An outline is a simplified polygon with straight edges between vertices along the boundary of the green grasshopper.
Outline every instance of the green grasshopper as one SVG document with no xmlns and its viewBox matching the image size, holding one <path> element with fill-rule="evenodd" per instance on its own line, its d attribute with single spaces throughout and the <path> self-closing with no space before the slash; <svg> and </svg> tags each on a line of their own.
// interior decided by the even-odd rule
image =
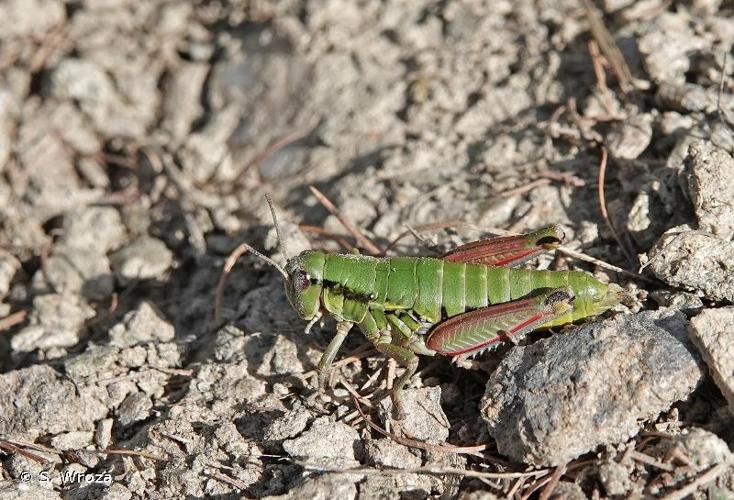
<svg viewBox="0 0 734 500">
<path fill-rule="evenodd" d="M 277 269 L 283 275 L 286 294 L 291 305 L 308 324 L 305 332 L 328 314 L 337 321 L 336 334 L 327 347 L 318 365 L 318 387 L 324 388 L 335 356 L 350 330 L 356 325 L 378 351 L 392 358 L 406 369 L 393 386 L 392 397 L 399 419 L 403 416 L 402 390 L 418 368 L 418 355 L 450 355 L 458 365 L 467 366 L 469 357 L 536 329 L 562 325 L 602 313 L 621 301 L 622 288 L 615 284 L 604 284 L 585 272 L 536 270 L 511 267 L 560 245 L 564 235 L 557 225 L 523 235 L 491 238 L 462 245 L 440 257 L 377 257 L 349 254 L 328 254 L 321 251 L 307 250 L 290 259 L 284 268 L 248 246 L 250 251 Z M 273 211 L 275 224 L 280 240 L 280 231 Z"/>
</svg>

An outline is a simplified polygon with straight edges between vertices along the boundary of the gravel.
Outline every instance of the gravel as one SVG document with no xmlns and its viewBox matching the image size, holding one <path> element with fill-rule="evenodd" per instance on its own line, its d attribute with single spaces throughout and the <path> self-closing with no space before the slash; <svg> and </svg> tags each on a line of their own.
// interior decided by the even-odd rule
<svg viewBox="0 0 734 500">
<path fill-rule="evenodd" d="M 730 172 L 733 148 L 731 68 L 718 55 L 732 52 L 732 9 L 716 0 L 687 2 L 603 0 L 596 7 L 639 85 L 624 93 L 608 51 L 595 60 L 586 13 L 578 2 L 390 0 L 350 2 L 302 0 L 188 2 L 183 0 L 117 1 L 6 0 L 0 8 L 0 498 L 421 498 L 432 497 L 495 498 L 529 495 L 536 482 L 377 469 L 397 467 L 519 472 L 534 464 L 568 463 L 574 474 L 561 477 L 551 497 L 669 495 L 704 474 L 712 460 L 728 460 L 721 441 L 732 444 L 726 328 L 729 303 L 734 300 Z M 430 254 L 429 248 L 405 234 L 407 224 L 442 250 L 504 230 L 522 232 L 563 223 L 568 247 L 611 264 L 636 271 L 598 210 L 599 143 L 611 153 L 605 183 L 606 206 L 617 233 L 661 286 L 563 255 L 528 260 L 526 267 L 582 270 L 623 286 L 630 293 L 611 320 L 596 320 L 572 332 L 539 332 L 478 360 L 489 373 L 452 368 L 444 358 L 424 359 L 405 391 L 408 414 L 401 426 L 389 421 L 391 410 L 385 383 L 384 356 L 369 351 L 334 367 L 334 385 L 317 398 L 312 374 L 335 329 L 329 318 L 309 335 L 288 302 L 279 273 L 250 254 L 242 255 L 226 278 L 219 317 L 214 318 L 214 298 L 227 255 L 243 241 L 281 263 L 308 247 L 344 253 L 356 240 L 310 193 L 309 185 L 322 190 L 345 218 L 390 255 Z M 485 444 L 502 462 L 405 447 L 366 427 L 339 381 L 348 381 L 372 405 L 362 404 L 372 422 L 436 446 Z M 113 472 L 114 484 L 62 483 L 61 472 Z M 358 353 L 366 341 L 355 327 L 337 357 Z M 734 491 L 729 472 L 707 487 L 710 495 Z M 630 447 L 674 468 L 670 472 L 632 458 Z M 279 243 L 264 192 L 273 199 L 283 239 Z M 695 455 L 697 447 L 707 452 L 690 468 L 674 456 Z M 663 432 L 670 437 L 642 437 L 641 429 Z M 480 397 L 491 375 L 488 397 L 480 409 Z"/>
</svg>

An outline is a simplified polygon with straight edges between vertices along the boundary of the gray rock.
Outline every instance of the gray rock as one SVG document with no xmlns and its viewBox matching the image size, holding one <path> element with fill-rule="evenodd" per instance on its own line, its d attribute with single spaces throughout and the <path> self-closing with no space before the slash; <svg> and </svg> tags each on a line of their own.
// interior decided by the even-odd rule
<svg viewBox="0 0 734 500">
<path fill-rule="evenodd" d="M 401 427 L 414 439 L 438 443 L 445 442 L 448 437 L 450 424 L 440 404 L 441 398 L 441 388 L 437 386 L 415 389 L 406 389 L 402 392 L 406 415 L 400 422 Z M 380 402 L 381 415 L 383 419 L 391 414 L 392 408 L 392 400 L 387 397 Z"/>
<path fill-rule="evenodd" d="M 701 354 L 715 382 L 728 402 L 730 407 L 734 412 L 734 306 L 717 309 L 707 309 L 691 319 L 689 331 L 693 342 Z"/>
<path fill-rule="evenodd" d="M 42 35 L 54 27 L 64 22 L 65 14 L 64 2 L 59 0 L 8 0 L 0 3 L 0 33 L 5 37 L 21 37 L 31 35 Z"/>
<path fill-rule="evenodd" d="M 358 466 L 355 454 L 356 449 L 361 444 L 358 432 L 353 428 L 341 422 L 332 422 L 329 417 L 322 417 L 315 420 L 309 429 L 296 438 L 283 442 L 283 449 L 292 457 L 304 463 L 323 466 L 338 467 L 354 467 Z"/>
<path fill-rule="evenodd" d="M 369 440 L 365 445 L 365 456 L 371 465 L 387 467 L 402 468 L 416 468 L 421 466 L 422 462 L 421 458 L 411 452 L 409 448 L 396 442 L 389 438 Z"/>
<path fill-rule="evenodd" d="M 107 136 L 124 136 L 137 137 L 143 134 L 152 114 L 151 109 L 143 109 L 140 105 L 155 104 L 155 89 L 151 87 L 150 79 L 152 75 L 142 69 L 136 72 L 138 82 L 125 73 L 131 68 L 121 68 L 116 71 L 114 80 L 105 67 L 94 60 L 68 57 L 60 61 L 50 73 L 46 81 L 46 93 L 51 96 L 75 101 L 90 118 L 98 131 Z"/>
<path fill-rule="evenodd" d="M 80 395 L 73 383 L 61 378 L 49 365 L 36 365 L 25 369 L 13 371 L 0 376 L 0 436 L 11 439 L 29 439 L 33 441 L 37 436 L 49 433 L 54 434 L 79 430 L 90 430 L 94 428 L 94 420 L 101 418 L 106 414 L 107 408 L 87 397 L 84 393 Z"/>
<path fill-rule="evenodd" d="M 313 416 L 305 407 L 299 405 L 286 413 L 281 417 L 274 419 L 271 423 L 266 426 L 264 433 L 264 439 L 267 441 L 273 441 L 277 442 L 294 437 L 304 431 L 310 421 L 312 420 Z"/>
<path fill-rule="evenodd" d="M 145 393 L 137 392 L 136 393 L 129 395 L 122 403 L 118 409 L 118 421 L 123 427 L 145 419 L 148 417 L 153 406 L 152 400 Z"/>
<path fill-rule="evenodd" d="M 675 227 L 664 234 L 648 254 L 649 269 L 661 280 L 672 286 L 694 291 L 701 291 L 708 299 L 734 301 L 734 243 L 720 239 L 710 234 L 692 231 L 680 231 Z"/>
<path fill-rule="evenodd" d="M 704 307 L 703 301 L 698 295 L 690 292 L 684 292 L 667 289 L 653 291 L 649 295 L 659 306 L 664 307 L 673 308 L 681 311 L 688 315 L 694 314 L 700 312 Z"/>
<path fill-rule="evenodd" d="M 734 235 L 734 181 L 734 159 L 725 151 L 708 142 L 698 142 L 691 145 L 686 161 L 687 178 L 689 190 L 700 229 L 718 236 L 723 239 L 731 240 Z"/>
<path fill-rule="evenodd" d="M 47 90 L 48 94 L 61 98 L 79 101 L 83 108 L 90 111 L 104 105 L 115 95 L 114 84 L 110 77 L 101 66 L 90 60 L 73 58 L 61 60 L 49 75 L 47 83 Z"/>
<path fill-rule="evenodd" d="M 16 273 L 21 267 L 20 261 L 12 254 L 0 248 L 0 299 L 4 298 L 10 290 L 11 282 Z"/>
<path fill-rule="evenodd" d="M 11 91 L 7 90 L 0 80 L 0 172 L 2 172 L 11 153 L 13 141 L 13 131 L 15 123 L 15 118 L 17 106 L 17 102 Z"/>
<path fill-rule="evenodd" d="M 652 124 L 652 117 L 648 114 L 641 114 L 630 117 L 626 120 L 614 123 L 606 137 L 609 149 L 609 153 L 615 158 L 632 160 L 640 156 L 650 144 L 653 135 Z"/>
<path fill-rule="evenodd" d="M 614 318 L 603 322 L 584 325 L 571 333 L 554 336 L 531 345 L 514 348 L 490 377 L 481 408 L 483 416 L 500 452 L 519 462 L 545 466 L 562 464 L 603 444 L 621 442 L 633 436 L 639 431 L 641 421 L 655 417 L 675 402 L 686 398 L 704 378 L 700 362 L 686 334 L 687 321 L 682 313 L 670 309 Z"/>
<path fill-rule="evenodd" d="M 301 483 L 296 486 L 287 493 L 283 495 L 264 497 L 264 500 L 298 500 L 302 499 L 319 500 L 326 500 L 341 499 L 348 500 L 357 498 L 357 487 L 355 482 L 361 479 L 351 476 L 327 474 L 306 479 Z"/>
<path fill-rule="evenodd" d="M 232 176 L 232 158 L 227 142 L 239 123 L 241 110 L 235 107 L 231 107 L 218 112 L 207 124 L 204 128 L 187 136 L 185 145 L 177 154 L 180 163 L 183 171 L 196 182 L 206 182 L 215 175 L 220 178 L 224 172 Z"/>
<path fill-rule="evenodd" d="M 104 254 L 121 246 L 126 237 L 126 230 L 119 213 L 115 208 L 100 206 L 85 206 L 68 214 L 64 217 L 63 238 L 66 245 L 70 247 L 89 249 L 94 249 Z"/>
<path fill-rule="evenodd" d="M 662 456 L 668 455 L 678 448 L 690 461 L 689 475 L 694 475 L 707 470 L 713 466 L 720 464 L 734 464 L 734 454 L 730 450 L 726 442 L 714 434 L 703 429 L 694 427 L 689 429 L 685 434 L 678 435 L 673 438 L 664 440 L 657 446 Z"/>
<path fill-rule="evenodd" d="M 45 271 L 39 270 L 34 276 L 34 287 L 41 290 L 46 286 L 50 285 L 54 291 L 72 294 L 79 294 L 90 300 L 103 300 L 111 295 L 114 290 L 114 280 L 110 266 L 109 260 L 105 254 L 93 248 L 70 247 L 66 245 L 56 246 L 48 259 Z"/>
<path fill-rule="evenodd" d="M 458 500 L 498 500 L 497 496 L 487 491 L 475 491 L 467 493 L 466 492 L 459 494 Z"/>
<path fill-rule="evenodd" d="M 414 474 L 407 474 L 368 475 L 364 481 L 360 483 L 360 493 L 362 498 L 377 498 L 387 500 L 399 500 L 405 498 L 430 498 L 430 494 L 432 490 L 432 485 L 431 478 L 426 475 Z"/>
<path fill-rule="evenodd" d="M 36 483 L 14 482 L 6 481 L 8 482 L 0 482 L 0 500 L 53 500 L 62 498 L 59 493 L 51 489 L 48 489 Z"/>
<path fill-rule="evenodd" d="M 52 490 L 54 485 L 49 479 L 54 480 L 56 475 L 53 467 L 60 461 L 58 456 L 51 456 L 47 453 L 35 451 L 34 452 L 48 461 L 48 465 L 24 456 L 18 453 L 12 455 L 3 462 L 4 477 L 9 477 L 15 480 L 16 484 L 40 487 L 47 490 Z"/>
<path fill-rule="evenodd" d="M 586 500 L 587 496 L 577 484 L 565 481 L 561 481 L 556 484 L 548 499 L 557 500 Z"/>
<path fill-rule="evenodd" d="M 149 302 L 145 301 L 140 304 L 136 310 L 126 313 L 121 322 L 113 326 L 109 332 L 111 345 L 122 347 L 127 347 L 148 342 L 167 342 L 175 339 L 175 331 L 172 325 L 160 317 L 160 313 Z"/>
<path fill-rule="evenodd" d="M 693 32 L 688 15 L 681 13 L 665 12 L 656 18 L 656 29 L 650 31 L 639 38 L 637 44 L 648 73 L 653 80 L 659 83 L 663 82 L 677 84 L 685 83 L 685 74 L 690 66 L 690 53 L 705 48 L 705 41 Z M 670 43 L 670 40 L 678 40 L 682 43 Z"/>
<path fill-rule="evenodd" d="M 65 451 L 82 449 L 91 444 L 93 435 L 93 431 L 71 431 L 69 432 L 63 433 L 53 437 L 51 440 L 52 447 L 56 449 Z"/>
<path fill-rule="evenodd" d="M 29 317 L 28 325 L 11 338 L 11 346 L 15 351 L 28 352 L 38 349 L 50 349 L 56 347 L 69 347 L 74 345 L 78 342 L 80 333 L 86 320 L 94 317 L 95 311 L 77 295 L 67 294 L 49 294 L 36 297 L 33 301 L 33 308 Z"/>
<path fill-rule="evenodd" d="M 614 461 L 610 460 L 598 466 L 598 473 L 599 479 L 608 496 L 613 496 L 624 495 L 632 489 L 634 485 L 630 478 L 630 474 L 632 471 L 623 465 Z"/>
<path fill-rule="evenodd" d="M 142 236 L 114 253 L 109 257 L 116 277 L 123 284 L 136 280 L 141 280 L 157 278 L 169 269 L 173 260 L 173 254 L 162 241 L 151 237 Z"/>
<path fill-rule="evenodd" d="M 374 475 L 368 477 L 361 485 L 361 492 L 364 496 L 372 498 L 393 498 L 398 499 L 407 496 L 418 498 L 425 498 L 432 491 L 432 482 L 429 476 L 418 474 L 408 473 L 404 474 L 391 474 L 383 476 Z M 416 468 L 421 466 L 422 462 L 421 457 L 411 452 L 409 448 L 388 438 L 367 441 L 365 445 L 365 458 L 369 464 L 377 467 L 400 468 Z"/>
<path fill-rule="evenodd" d="M 202 63 L 193 63 L 183 62 L 172 74 L 166 86 L 163 103 L 163 109 L 164 117 L 162 123 L 162 127 L 170 132 L 174 140 L 178 142 L 183 139 L 190 130 L 192 124 L 201 114 L 203 110 L 201 104 L 201 94 L 204 82 L 209 71 L 209 65 Z"/>
<path fill-rule="evenodd" d="M 114 371 L 117 367 L 116 365 L 120 357 L 120 349 L 110 346 L 91 346 L 82 353 L 74 356 L 67 357 L 64 361 L 64 368 L 68 377 L 79 384 L 88 382 L 90 380 L 96 380 L 104 378 L 110 378 L 119 374 Z"/>
<path fill-rule="evenodd" d="M 114 420 L 110 418 L 106 418 L 99 421 L 96 427 L 94 437 L 94 442 L 96 446 L 100 449 L 104 450 L 111 444 L 112 440 L 112 432 L 113 424 Z"/>
</svg>

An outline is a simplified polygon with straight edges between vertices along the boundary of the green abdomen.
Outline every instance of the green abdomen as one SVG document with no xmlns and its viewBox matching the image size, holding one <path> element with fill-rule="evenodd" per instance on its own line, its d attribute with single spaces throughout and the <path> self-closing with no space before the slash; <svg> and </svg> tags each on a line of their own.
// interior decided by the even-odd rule
<svg viewBox="0 0 734 500">
<path fill-rule="evenodd" d="M 584 293 L 596 280 L 586 273 L 574 271 L 542 271 L 451 262 L 425 257 L 409 257 L 377 258 L 365 256 L 339 255 L 328 255 L 325 260 L 323 301 L 326 309 L 338 319 L 360 323 L 368 310 L 413 310 L 422 320 L 432 323 L 438 323 L 445 317 L 452 317 L 467 311 L 522 298 L 538 288 L 570 287 L 577 296 L 574 311 L 552 322 L 549 326 L 563 324 L 587 316 Z"/>
</svg>

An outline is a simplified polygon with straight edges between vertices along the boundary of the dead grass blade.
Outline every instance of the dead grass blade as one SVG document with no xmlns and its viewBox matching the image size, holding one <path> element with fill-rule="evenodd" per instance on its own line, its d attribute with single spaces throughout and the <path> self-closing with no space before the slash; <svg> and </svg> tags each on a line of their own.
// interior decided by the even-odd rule
<svg viewBox="0 0 734 500">
<path fill-rule="evenodd" d="M 599 46 L 601 52 L 607 60 L 619 83 L 620 87 L 624 93 L 628 93 L 636 88 L 636 81 L 618 46 L 606 27 L 598 10 L 590 0 L 581 0 L 581 3 L 586 13 L 590 28 L 591 33 Z"/>
<path fill-rule="evenodd" d="M 360 245 L 372 255 L 377 256 L 384 252 L 368 238 L 342 214 L 330 200 L 314 186 L 309 186 L 310 191 L 325 208 L 340 221 L 342 225 L 357 241 Z"/>
</svg>

